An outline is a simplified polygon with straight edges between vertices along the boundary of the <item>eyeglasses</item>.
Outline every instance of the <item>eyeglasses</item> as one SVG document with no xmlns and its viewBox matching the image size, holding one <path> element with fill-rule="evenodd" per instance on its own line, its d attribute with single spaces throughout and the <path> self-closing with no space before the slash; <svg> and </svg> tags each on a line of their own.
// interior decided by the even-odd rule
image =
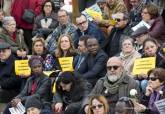
<svg viewBox="0 0 165 114">
<path fill-rule="evenodd" d="M 78 26 L 85 24 L 87 21 L 86 20 L 84 21 L 80 22 L 82 23 L 77 23 Z"/>
<path fill-rule="evenodd" d="M 121 66 L 115 66 L 117 65 L 113 66 L 107 66 L 108 71 L 109 70 L 112 70 L 112 67 L 115 71 L 116 70 Z"/>
<path fill-rule="evenodd" d="M 115 21 L 119 22 L 123 20 L 123 19 L 116 18 Z"/>
<path fill-rule="evenodd" d="M 103 107 L 103 105 L 101 104 L 97 104 L 99 105 L 95 105 L 91 107 L 94 111 L 98 106 L 99 109 Z"/>
<path fill-rule="evenodd" d="M 148 77 L 148 80 L 155 81 L 159 78 L 153 77 Z"/>
</svg>

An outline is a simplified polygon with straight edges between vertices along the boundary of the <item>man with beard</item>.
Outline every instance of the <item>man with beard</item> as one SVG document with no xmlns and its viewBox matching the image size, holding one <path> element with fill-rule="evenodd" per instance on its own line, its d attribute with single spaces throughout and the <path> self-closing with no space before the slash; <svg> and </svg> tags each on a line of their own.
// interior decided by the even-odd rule
<svg viewBox="0 0 165 114">
<path fill-rule="evenodd" d="M 130 90 L 132 89 L 136 89 L 140 94 L 138 84 L 137 85 L 136 81 L 129 76 L 128 75 L 124 70 L 124 68 L 122 60 L 118 57 L 113 57 L 109 59 L 107 63 L 107 73 L 104 78 L 99 79 L 92 91 L 91 94 L 101 94 L 105 96 L 109 104 L 110 109 L 110 113 L 108 114 L 114 114 L 115 112 L 114 113 L 115 106 L 117 102 L 119 99 L 120 98 L 126 96 L 124 97 L 129 97 L 130 95 Z M 88 105 L 85 105 L 84 111 L 86 112 Z M 84 103 L 87 104 L 89 103 Z"/>
<path fill-rule="evenodd" d="M 41 100 L 42 104 L 48 103 L 52 100 L 51 89 L 51 81 L 47 76 L 43 74 L 43 59 L 39 56 L 32 56 L 29 61 L 29 65 L 31 69 L 31 75 L 28 79 L 24 88 L 21 92 L 21 93 L 18 94 L 7 106 L 4 112 L 2 113 L 5 114 L 10 114 L 9 109 L 10 107 L 14 107 L 17 106 L 18 103 L 21 102 L 24 104 L 26 104 L 28 98 L 31 97 L 35 97 Z"/>
</svg>

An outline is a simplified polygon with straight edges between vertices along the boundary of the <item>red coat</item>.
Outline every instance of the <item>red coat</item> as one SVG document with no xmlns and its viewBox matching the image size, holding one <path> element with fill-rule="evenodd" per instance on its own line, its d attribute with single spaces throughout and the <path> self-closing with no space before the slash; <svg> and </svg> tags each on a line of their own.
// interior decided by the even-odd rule
<svg viewBox="0 0 165 114">
<path fill-rule="evenodd" d="M 14 0 L 14 2 L 12 4 L 11 14 L 15 19 L 18 27 L 20 27 L 26 29 L 31 29 L 33 28 L 33 24 L 30 24 L 26 22 L 23 20 L 22 21 L 22 16 L 25 8 L 33 9 L 36 15 L 36 16 L 40 14 L 41 10 L 42 4 L 44 1 L 44 0 Z M 29 1 L 29 3 L 27 2 Z"/>
</svg>

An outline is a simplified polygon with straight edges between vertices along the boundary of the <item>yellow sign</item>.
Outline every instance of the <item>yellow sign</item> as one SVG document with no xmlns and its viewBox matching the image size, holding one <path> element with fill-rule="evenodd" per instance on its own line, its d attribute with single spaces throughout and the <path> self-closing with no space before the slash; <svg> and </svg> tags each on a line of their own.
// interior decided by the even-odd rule
<svg viewBox="0 0 165 114">
<path fill-rule="evenodd" d="M 27 76 L 31 74 L 31 70 L 28 64 L 28 60 L 16 60 L 15 63 L 15 71 L 16 75 L 22 76 L 26 75 L 24 76 Z"/>
<path fill-rule="evenodd" d="M 59 57 L 59 62 L 61 66 L 63 72 L 64 71 L 73 71 L 74 70 L 73 67 L 73 57 L 61 57 L 60 59 Z"/>
<path fill-rule="evenodd" d="M 165 52 L 165 48 L 163 48 L 163 52 Z"/>
<path fill-rule="evenodd" d="M 134 75 L 141 74 L 147 74 L 147 73 L 150 69 L 155 68 L 156 60 L 156 58 L 154 57 L 149 57 L 145 58 L 140 58 L 135 60 L 133 69 L 133 73 Z"/>
<path fill-rule="evenodd" d="M 101 13 L 90 9 L 86 9 L 87 14 L 88 14 L 93 18 L 97 18 L 101 20 L 102 20 L 102 14 Z"/>
</svg>

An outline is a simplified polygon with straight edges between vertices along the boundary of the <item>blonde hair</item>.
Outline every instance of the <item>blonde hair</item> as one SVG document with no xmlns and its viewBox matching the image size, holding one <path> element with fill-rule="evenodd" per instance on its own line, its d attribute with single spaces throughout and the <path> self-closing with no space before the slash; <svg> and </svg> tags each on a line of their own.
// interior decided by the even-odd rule
<svg viewBox="0 0 165 114">
<path fill-rule="evenodd" d="M 68 38 L 70 43 L 70 47 L 68 51 L 70 54 L 75 54 L 76 52 L 76 51 L 73 44 L 72 37 L 68 34 L 62 34 L 59 38 L 57 44 L 57 49 L 55 51 L 55 56 L 58 57 L 62 57 L 63 55 L 63 49 L 62 51 L 61 47 L 60 43 L 61 45 L 61 40 L 63 37 L 67 37 Z"/>
<path fill-rule="evenodd" d="M 109 107 L 108 103 L 106 99 L 103 95 L 93 95 L 91 96 L 90 96 L 89 100 L 89 104 L 88 113 L 86 114 L 94 114 L 92 108 L 92 103 L 94 99 L 95 99 L 102 103 L 104 107 L 104 113 L 102 114 L 108 114 L 109 112 Z"/>
</svg>

